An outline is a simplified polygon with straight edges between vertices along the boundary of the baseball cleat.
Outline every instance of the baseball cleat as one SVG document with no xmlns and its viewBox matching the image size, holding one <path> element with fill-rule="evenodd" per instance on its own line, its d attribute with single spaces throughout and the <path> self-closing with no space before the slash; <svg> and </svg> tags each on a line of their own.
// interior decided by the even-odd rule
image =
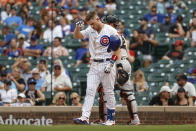
<svg viewBox="0 0 196 131">
<path fill-rule="evenodd" d="M 128 122 L 128 125 L 140 125 L 141 124 L 139 119 L 134 119 L 136 120 L 132 120 Z"/>
<path fill-rule="evenodd" d="M 89 124 L 89 120 L 87 119 L 85 119 L 81 117 L 79 118 L 74 118 L 73 121 L 75 124 L 88 125 Z"/>
<path fill-rule="evenodd" d="M 105 125 L 110 126 L 115 125 L 115 121 L 113 120 L 108 120 L 104 123 L 102 124 Z"/>
<path fill-rule="evenodd" d="M 104 122 L 100 119 L 97 120 L 93 122 L 91 122 L 91 125 L 103 125 Z"/>
</svg>

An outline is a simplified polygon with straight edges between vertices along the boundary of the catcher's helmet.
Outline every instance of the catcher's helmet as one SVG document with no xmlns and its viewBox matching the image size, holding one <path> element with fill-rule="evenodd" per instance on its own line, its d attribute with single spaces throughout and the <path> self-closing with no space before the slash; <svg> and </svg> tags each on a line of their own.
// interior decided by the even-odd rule
<svg viewBox="0 0 196 131">
<path fill-rule="evenodd" d="M 111 35 L 109 38 L 109 45 L 107 51 L 108 52 L 115 51 L 119 48 L 121 44 L 121 40 L 119 36 L 117 35 Z"/>
<path fill-rule="evenodd" d="M 115 27 L 116 25 L 116 28 L 119 24 L 119 20 L 117 16 L 113 15 L 106 15 L 108 16 L 104 16 L 102 19 L 102 22 L 108 24 L 112 24 L 110 23 L 114 24 Z"/>
<path fill-rule="evenodd" d="M 125 70 L 121 69 L 119 71 L 118 69 L 117 80 L 118 84 L 122 86 L 128 81 L 129 77 L 129 75 Z"/>
</svg>

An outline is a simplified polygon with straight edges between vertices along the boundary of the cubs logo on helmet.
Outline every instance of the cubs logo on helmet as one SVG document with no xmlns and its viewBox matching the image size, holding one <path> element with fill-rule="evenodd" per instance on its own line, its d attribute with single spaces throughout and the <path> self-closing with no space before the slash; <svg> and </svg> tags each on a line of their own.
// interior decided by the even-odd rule
<svg viewBox="0 0 196 131">
<path fill-rule="evenodd" d="M 107 46 L 110 42 L 109 36 L 105 35 L 101 37 L 100 40 L 100 44 L 103 46 Z"/>
</svg>

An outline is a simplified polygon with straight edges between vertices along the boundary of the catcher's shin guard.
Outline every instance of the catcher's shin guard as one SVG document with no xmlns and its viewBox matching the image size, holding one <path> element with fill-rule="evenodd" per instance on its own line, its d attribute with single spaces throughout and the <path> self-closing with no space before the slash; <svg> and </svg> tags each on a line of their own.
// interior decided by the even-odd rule
<svg viewBox="0 0 196 131">
<path fill-rule="evenodd" d="M 130 119 L 133 120 L 134 120 L 136 115 L 137 115 L 137 104 L 135 98 L 133 94 L 132 94 L 128 95 L 128 96 L 126 100 L 127 104 L 127 108 L 129 112 Z"/>
</svg>

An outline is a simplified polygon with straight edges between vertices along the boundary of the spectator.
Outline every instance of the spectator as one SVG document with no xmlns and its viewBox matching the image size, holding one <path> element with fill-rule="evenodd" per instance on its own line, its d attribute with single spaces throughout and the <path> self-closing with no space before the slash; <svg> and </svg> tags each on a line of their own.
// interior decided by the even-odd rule
<svg viewBox="0 0 196 131">
<path fill-rule="evenodd" d="M 70 24 L 69 20 L 65 17 L 61 16 L 61 17 L 59 21 L 60 25 L 59 25 L 56 27 L 60 26 L 60 27 L 62 31 L 63 37 L 65 37 L 71 33 L 71 26 L 68 24 Z"/>
<path fill-rule="evenodd" d="M 79 21 L 80 19 L 81 21 L 81 16 L 79 14 L 78 10 L 74 9 L 73 10 L 72 8 L 71 13 L 73 19 L 71 21 L 71 32 L 73 32 L 75 28 L 75 23 Z"/>
<path fill-rule="evenodd" d="M 182 88 L 179 88 L 176 95 L 174 100 L 174 104 L 178 106 L 188 106 L 189 104 L 188 97 L 186 93 L 184 88 L 180 87 Z"/>
<path fill-rule="evenodd" d="M 40 14 L 41 16 L 40 15 L 41 19 L 40 17 L 40 22 L 43 27 L 45 27 L 50 19 L 51 18 L 47 15 L 47 11 L 46 10 L 42 12 L 44 13 Z"/>
<path fill-rule="evenodd" d="M 7 0 L 0 0 L 0 5 L 1 9 L 3 6 L 4 8 L 7 3 L 13 4 L 12 3 L 14 2 Z"/>
<path fill-rule="evenodd" d="M 43 39 L 43 32 L 41 24 L 41 22 L 37 21 L 33 22 L 36 23 L 34 25 L 35 29 L 31 32 L 29 32 L 29 37 L 28 37 L 30 40 L 31 36 L 35 36 L 39 39 Z"/>
<path fill-rule="evenodd" d="M 137 43 L 139 35 L 139 33 L 137 29 L 134 29 L 132 34 L 133 34 L 131 38 L 130 43 L 129 49 L 131 50 L 132 46 L 133 45 Z"/>
<path fill-rule="evenodd" d="M 193 15 L 189 22 L 189 23 L 190 28 L 192 26 L 193 18 L 196 18 L 196 8 L 193 12 Z"/>
<path fill-rule="evenodd" d="M 28 38 L 29 37 L 29 33 L 33 31 L 34 29 L 33 24 L 34 26 L 34 19 L 29 17 L 27 20 L 27 23 L 25 24 L 20 25 L 16 30 L 15 34 L 18 35 L 19 34 L 23 34 Z"/>
<path fill-rule="evenodd" d="M 104 9 L 105 11 L 105 5 L 101 4 L 97 5 L 96 6 L 97 13 L 100 19 L 105 16 Z"/>
<path fill-rule="evenodd" d="M 60 15 L 67 18 L 70 22 L 71 21 L 73 20 L 73 16 L 70 14 L 70 10 L 69 6 L 63 6 L 65 7 L 61 7 L 60 11 Z"/>
<path fill-rule="evenodd" d="M 9 80 L 5 80 L 4 83 L 4 87 L 1 91 L 0 89 L 0 97 L 1 101 L 5 104 L 15 103 L 17 98 L 17 90 L 16 89 L 12 89 L 10 88 L 11 84 L 11 81 Z"/>
<path fill-rule="evenodd" d="M 63 7 L 66 1 L 67 0 L 56 0 L 56 6 L 61 7 Z"/>
<path fill-rule="evenodd" d="M 18 14 L 22 19 L 24 24 L 25 23 L 26 23 L 28 18 L 30 17 L 30 13 L 29 9 L 28 4 L 23 4 L 21 7 L 21 8 Z"/>
<path fill-rule="evenodd" d="M 189 106 L 192 106 L 194 102 L 194 100 L 196 97 L 196 93 L 195 88 L 193 84 L 189 82 L 187 82 L 187 78 L 186 75 L 182 74 L 178 74 L 177 77 L 177 84 L 174 85 L 172 89 L 172 94 L 175 95 L 176 95 L 179 88 L 184 88 L 187 93 L 188 97 L 188 100 Z"/>
<path fill-rule="evenodd" d="M 173 9 L 174 9 L 173 5 L 169 5 L 167 8 L 167 14 L 165 15 L 167 15 L 171 18 L 170 22 L 172 23 L 176 23 L 176 22 L 177 17 L 176 14 L 172 13 L 174 12 Z"/>
<path fill-rule="evenodd" d="M 43 56 L 51 56 L 53 53 L 53 57 L 56 58 L 60 57 L 61 56 L 68 56 L 69 54 L 67 49 L 61 45 L 61 38 L 59 37 L 55 37 L 53 41 L 53 47 L 48 47 L 43 54 Z"/>
<path fill-rule="evenodd" d="M 22 72 L 22 77 L 25 81 L 26 84 L 27 82 L 27 80 L 32 76 L 31 69 L 31 63 L 30 62 L 26 62 L 22 64 L 23 74 Z"/>
<path fill-rule="evenodd" d="M 12 7 L 10 3 L 8 3 L 5 5 L 5 9 L 1 12 L 1 21 L 3 22 L 6 18 L 11 17 L 11 9 Z"/>
<path fill-rule="evenodd" d="M 134 87 L 134 91 L 138 92 L 142 92 L 147 91 L 149 87 L 148 86 L 147 82 L 146 82 L 144 74 L 141 70 L 137 70 L 134 74 L 133 81 L 134 82 L 132 82 Z"/>
<path fill-rule="evenodd" d="M 47 61 L 44 59 L 40 59 L 38 63 L 37 67 L 40 73 L 40 77 L 44 80 L 49 77 L 50 77 L 50 73 L 48 69 L 47 68 Z"/>
<path fill-rule="evenodd" d="M 15 38 L 15 36 L 11 31 L 10 27 L 6 26 L 4 26 L 3 29 L 3 31 L 5 35 L 3 42 L 2 40 L 0 46 L 3 47 L 9 47 L 10 40 L 14 38 Z"/>
<path fill-rule="evenodd" d="M 58 10 L 56 4 L 56 0 L 49 0 L 48 2 L 48 6 L 42 9 L 40 13 L 41 17 L 45 12 L 49 18 L 52 19 L 57 20 L 56 17 L 57 19 Z"/>
<path fill-rule="evenodd" d="M 36 104 L 30 99 L 26 99 L 26 97 L 24 93 L 20 93 L 17 98 L 18 98 L 16 103 L 9 104 L 8 106 L 13 107 L 28 107 L 33 106 Z"/>
<path fill-rule="evenodd" d="M 25 91 L 24 92 L 25 95 L 27 99 L 31 99 L 34 103 L 35 102 L 36 107 L 38 105 L 42 105 L 42 103 L 45 99 L 45 97 L 43 93 L 39 90 L 37 90 L 35 89 L 36 81 L 34 78 L 29 78 L 27 84 L 28 82 L 28 85 L 29 89 Z"/>
<path fill-rule="evenodd" d="M 16 67 L 12 69 L 12 72 L 10 76 L 9 75 L 10 79 L 11 80 L 12 80 L 16 86 L 17 91 L 19 92 L 23 92 L 25 88 L 25 84 L 26 86 L 24 79 L 22 78 L 22 74 L 20 68 Z"/>
<path fill-rule="evenodd" d="M 153 46 L 157 46 L 158 44 L 159 43 L 155 40 L 153 40 L 149 39 L 145 33 L 146 32 L 141 31 L 140 33 L 139 31 L 139 35 L 138 40 L 136 44 L 134 43 L 133 43 L 130 45 L 131 49 L 135 51 L 139 51 L 143 54 L 143 58 L 144 62 L 143 65 L 144 67 L 148 67 L 151 63 L 153 59 L 151 53 L 150 55 L 151 51 L 151 47 Z"/>
<path fill-rule="evenodd" d="M 18 47 L 16 41 L 16 39 L 14 38 L 10 40 L 10 42 L 9 49 L 8 47 L 5 53 L 5 56 L 9 56 L 14 58 L 18 57 L 22 55 L 22 50 L 19 48 Z"/>
<path fill-rule="evenodd" d="M 72 84 L 70 79 L 67 75 L 66 76 L 64 72 L 63 74 L 61 70 L 62 68 L 60 64 L 54 64 L 54 73 L 52 77 L 52 88 L 51 85 L 51 78 L 46 78 L 44 82 L 42 87 L 42 91 L 67 91 L 72 90 Z"/>
<path fill-rule="evenodd" d="M 76 67 L 81 63 L 83 62 L 82 59 L 84 56 L 88 51 L 88 47 L 89 43 L 88 44 L 88 39 L 83 39 L 81 42 L 81 47 L 76 50 L 75 58 L 76 62 L 75 67 Z"/>
<path fill-rule="evenodd" d="M 25 35 L 23 34 L 19 34 L 18 37 L 17 47 L 23 50 L 24 50 L 28 47 L 31 45 L 26 41 L 25 40 Z"/>
<path fill-rule="evenodd" d="M 163 16 L 161 14 L 157 14 L 157 9 L 155 5 L 153 7 L 152 5 L 151 11 L 152 12 L 145 15 L 144 14 L 144 18 L 146 18 L 147 19 L 149 23 L 153 24 L 162 23 L 163 21 Z"/>
<path fill-rule="evenodd" d="M 32 36 L 31 39 L 30 43 L 31 45 L 24 50 L 24 56 L 27 56 L 38 57 L 43 54 L 44 50 L 45 49 L 41 46 L 43 45 L 38 44 L 37 39 L 37 37 L 36 36 Z"/>
<path fill-rule="evenodd" d="M 5 81 L 10 81 L 9 76 L 6 70 L 2 70 L 4 71 L 1 71 L 0 76 L 0 90 L 3 86 L 4 88 L 5 83 L 4 85 Z M 11 81 L 11 84 L 10 89 L 14 89 L 17 90 L 17 88 L 15 84 L 13 84 L 15 83 Z"/>
<path fill-rule="evenodd" d="M 88 0 L 86 3 L 86 7 L 90 10 L 95 10 L 97 5 L 101 5 L 100 4 L 98 0 Z"/>
<path fill-rule="evenodd" d="M 29 62 L 27 58 L 22 57 L 18 57 L 15 61 L 16 62 L 12 65 L 11 69 L 15 68 L 16 67 L 20 68 L 21 72 L 23 72 L 23 65 L 27 62 Z M 13 71 L 11 70 L 8 72 L 10 73 Z"/>
<path fill-rule="evenodd" d="M 110 13 L 108 14 L 112 14 L 117 8 L 117 5 L 115 1 L 116 0 L 106 0 L 106 4 L 105 6 L 106 10 Z"/>
<path fill-rule="evenodd" d="M 183 48 L 183 42 L 179 40 L 178 40 L 173 44 L 173 48 L 166 53 L 162 58 L 162 59 L 169 60 L 182 60 L 184 55 Z"/>
<path fill-rule="evenodd" d="M 156 6 L 157 8 L 157 13 L 160 14 L 164 14 L 165 12 L 165 5 L 167 4 L 166 0 L 157 0 Z"/>
<path fill-rule="evenodd" d="M 5 65 L 4 64 L 0 64 L 0 73 L 2 71 L 6 71 L 7 69 Z"/>
<path fill-rule="evenodd" d="M 140 25 L 141 25 L 139 29 L 137 30 L 140 32 L 145 32 L 146 36 L 147 34 L 148 39 L 154 40 L 154 31 L 152 27 L 148 27 L 148 20 L 146 18 L 142 18 L 141 20 L 140 18 Z"/>
<path fill-rule="evenodd" d="M 58 92 L 54 97 L 52 101 L 52 106 L 66 106 L 66 96 L 64 92 Z"/>
<path fill-rule="evenodd" d="M 59 59 L 55 59 L 53 63 L 54 64 L 59 64 L 61 67 L 61 72 L 68 76 L 69 76 L 69 72 L 65 69 L 61 60 Z"/>
<path fill-rule="evenodd" d="M 66 1 L 64 5 L 65 6 L 69 6 L 70 10 L 71 9 L 74 7 L 78 7 L 79 5 L 79 4 L 78 0 L 66 0 Z"/>
<path fill-rule="evenodd" d="M 196 18 L 195 16 L 192 20 L 192 25 L 191 23 L 190 29 L 188 33 L 188 35 L 191 39 L 191 47 L 196 47 Z"/>
<path fill-rule="evenodd" d="M 17 16 L 18 16 L 22 19 L 23 23 L 26 23 L 28 16 L 24 11 L 20 11 Z"/>
<path fill-rule="evenodd" d="M 46 6 L 44 7 L 48 6 L 48 0 L 40 0 L 39 5 L 40 6 Z"/>
<path fill-rule="evenodd" d="M 55 38 L 57 37 L 62 38 L 63 36 L 61 28 L 58 26 L 56 26 L 56 21 L 50 19 L 48 22 L 48 28 L 44 31 L 43 38 L 44 39 L 50 42 L 52 42 L 54 39 Z"/>
<path fill-rule="evenodd" d="M 32 70 L 32 79 L 33 77 L 36 81 L 35 89 L 37 90 L 41 90 L 42 85 L 44 81 L 45 80 L 41 78 L 40 74 L 39 69 L 35 68 Z M 27 85 L 25 90 L 28 90 L 29 87 Z"/>
<path fill-rule="evenodd" d="M 194 67 L 193 67 L 189 69 L 188 72 L 187 81 L 192 83 L 192 84 L 196 85 L 196 68 Z"/>
<path fill-rule="evenodd" d="M 152 98 L 152 99 L 149 104 L 149 105 L 158 106 L 167 106 L 174 105 L 174 103 L 172 99 L 171 98 L 171 94 L 170 96 L 171 89 L 167 86 L 162 86 L 160 90 L 160 93 Z"/>
<path fill-rule="evenodd" d="M 165 21 L 164 25 L 163 22 L 160 26 L 160 32 L 170 33 L 169 32 L 169 31 L 171 27 L 173 24 L 170 22 L 171 20 L 170 16 L 166 15 L 165 16 Z"/>
<path fill-rule="evenodd" d="M 4 23 L 10 27 L 14 27 L 15 28 L 21 25 L 23 22 L 21 18 L 22 17 L 16 16 L 16 8 L 14 7 L 12 7 L 11 12 L 11 17 L 6 18 L 4 22 Z"/>
<path fill-rule="evenodd" d="M 127 39 L 129 39 L 130 35 L 130 33 L 125 27 L 124 22 L 120 21 L 119 24 L 118 29 L 119 27 L 119 32 Z"/>
<path fill-rule="evenodd" d="M 86 18 L 87 12 L 88 9 L 84 7 L 85 8 L 81 8 L 80 10 L 81 18 L 84 20 Z"/>
<path fill-rule="evenodd" d="M 80 95 L 79 97 L 78 93 L 74 92 L 72 92 L 70 96 L 70 98 L 72 102 L 72 106 L 78 106 L 82 107 L 82 104 L 80 102 Z"/>
<path fill-rule="evenodd" d="M 184 10 L 188 10 L 188 8 L 184 2 L 180 0 L 173 0 L 172 3 L 173 6 L 174 4 L 174 11 L 177 12 L 182 12 Z"/>
<path fill-rule="evenodd" d="M 185 37 L 186 36 L 187 28 L 188 27 L 184 26 L 182 22 L 183 22 L 183 18 L 180 14 L 177 18 L 176 24 L 175 24 L 172 26 L 171 27 L 169 31 L 169 37 L 172 38 Z"/>
</svg>

